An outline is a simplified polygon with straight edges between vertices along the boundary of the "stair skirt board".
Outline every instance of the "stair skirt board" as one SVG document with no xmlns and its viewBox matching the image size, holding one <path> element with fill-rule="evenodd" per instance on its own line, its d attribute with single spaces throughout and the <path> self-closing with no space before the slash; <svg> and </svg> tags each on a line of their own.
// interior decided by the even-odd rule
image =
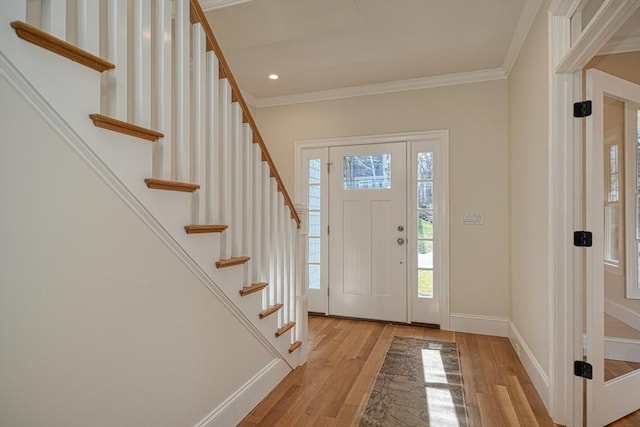
<svg viewBox="0 0 640 427">
<path fill-rule="evenodd" d="M 289 374 L 292 370 L 280 359 L 274 359 L 270 364 L 265 367 L 226 400 L 203 419 L 195 425 L 198 427 L 224 427 L 238 425 L 241 420 L 255 408 L 255 406 Z"/>
<path fill-rule="evenodd" d="M 4 54 L 0 51 L 0 74 L 32 107 L 49 125 L 87 165 L 152 231 L 200 281 L 229 311 L 273 357 L 279 360 L 278 364 L 283 366 L 287 373 L 298 365 L 297 360 L 285 357 L 261 332 L 257 326 L 252 323 L 205 271 L 185 250 L 180 244 L 180 236 L 174 236 L 163 227 L 131 189 L 124 184 L 102 161 L 86 141 L 99 140 L 101 135 L 88 133 L 84 135 L 79 135 L 25 78 L 23 74 L 17 69 L 13 65 Z M 253 407 L 252 405 L 245 414 Z"/>
</svg>

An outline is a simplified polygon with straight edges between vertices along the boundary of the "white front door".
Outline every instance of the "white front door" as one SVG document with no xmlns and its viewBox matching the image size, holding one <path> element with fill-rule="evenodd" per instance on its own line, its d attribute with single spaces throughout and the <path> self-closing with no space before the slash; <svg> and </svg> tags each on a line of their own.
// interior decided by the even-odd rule
<svg viewBox="0 0 640 427">
<path fill-rule="evenodd" d="M 406 142 L 334 147 L 328 151 L 331 165 L 330 183 L 329 286 L 329 314 L 334 315 L 404 322 L 407 322 L 407 303 L 406 288 L 407 263 L 406 182 L 407 177 L 406 158 Z"/>
<path fill-rule="evenodd" d="M 627 219 L 635 224 L 638 217 L 637 196 L 637 162 L 627 162 L 628 170 L 624 170 L 622 159 L 625 151 L 625 136 L 636 139 L 638 108 L 640 101 L 640 86 L 596 70 L 587 70 L 587 98 L 592 100 L 593 112 L 586 122 L 586 226 L 593 234 L 593 246 L 586 249 L 586 305 L 587 361 L 593 367 L 593 379 L 587 382 L 587 425 L 592 426 L 603 426 L 640 408 L 640 378 L 639 359 L 631 360 L 639 355 L 631 340 L 618 340 L 617 344 L 624 344 L 632 350 L 626 355 L 614 346 L 605 332 L 605 325 L 617 322 L 621 329 L 631 330 L 640 328 L 633 319 L 639 318 L 640 314 L 631 308 L 638 305 L 638 300 L 623 297 L 624 292 L 615 292 L 614 288 L 620 280 L 605 279 L 611 270 L 618 269 L 623 282 L 637 275 L 637 226 L 627 229 L 627 233 L 618 233 L 624 227 L 621 214 L 627 204 Z M 625 156 L 636 156 L 637 142 L 627 141 Z M 606 112 L 616 108 L 620 109 L 621 119 L 613 123 Z M 623 190 L 624 172 L 636 178 L 627 181 L 627 193 L 634 196 L 625 198 Z M 627 257 L 622 245 L 618 244 L 620 239 L 627 239 Z M 622 374 L 612 374 L 613 369 L 628 366 Z M 610 310 L 614 305 L 629 307 L 625 310 Z M 632 257 L 630 249 L 634 243 L 636 247 Z"/>
</svg>

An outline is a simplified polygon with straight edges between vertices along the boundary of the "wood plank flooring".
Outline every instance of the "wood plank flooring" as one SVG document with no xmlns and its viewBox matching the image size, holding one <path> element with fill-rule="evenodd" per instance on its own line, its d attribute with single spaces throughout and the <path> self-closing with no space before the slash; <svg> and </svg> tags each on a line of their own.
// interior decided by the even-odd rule
<svg viewBox="0 0 640 427">
<path fill-rule="evenodd" d="M 394 335 L 456 342 L 458 345 L 470 426 L 554 426 L 542 402 L 510 344 L 506 338 L 452 332 L 413 326 L 311 316 L 309 320 L 309 345 L 308 362 L 291 373 L 241 422 L 240 426 L 307 426 L 338 427 L 355 425 L 363 408 L 387 349 Z"/>
</svg>

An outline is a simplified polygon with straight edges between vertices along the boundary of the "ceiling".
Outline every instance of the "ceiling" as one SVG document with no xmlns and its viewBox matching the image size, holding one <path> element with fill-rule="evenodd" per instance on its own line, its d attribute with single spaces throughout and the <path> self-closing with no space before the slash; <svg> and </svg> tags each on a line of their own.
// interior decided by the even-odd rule
<svg viewBox="0 0 640 427">
<path fill-rule="evenodd" d="M 351 94 L 363 94 L 502 78 L 508 74 L 540 5 L 541 0 L 200 0 L 212 27 L 233 72 L 248 101 L 257 106 L 275 105 L 312 99 L 329 99 Z M 274 73 L 281 77 L 277 80 L 269 80 L 268 75 Z M 639 28 L 627 27 L 625 31 L 635 33 Z"/>
</svg>

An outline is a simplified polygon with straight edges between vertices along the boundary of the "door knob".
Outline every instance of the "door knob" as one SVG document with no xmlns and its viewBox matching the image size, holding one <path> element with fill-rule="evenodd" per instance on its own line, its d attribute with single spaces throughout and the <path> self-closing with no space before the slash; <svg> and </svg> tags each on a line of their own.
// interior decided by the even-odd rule
<svg viewBox="0 0 640 427">
<path fill-rule="evenodd" d="M 399 238 L 398 237 L 397 242 L 399 245 L 403 245 L 405 243 L 405 239 L 401 238 Z"/>
</svg>

